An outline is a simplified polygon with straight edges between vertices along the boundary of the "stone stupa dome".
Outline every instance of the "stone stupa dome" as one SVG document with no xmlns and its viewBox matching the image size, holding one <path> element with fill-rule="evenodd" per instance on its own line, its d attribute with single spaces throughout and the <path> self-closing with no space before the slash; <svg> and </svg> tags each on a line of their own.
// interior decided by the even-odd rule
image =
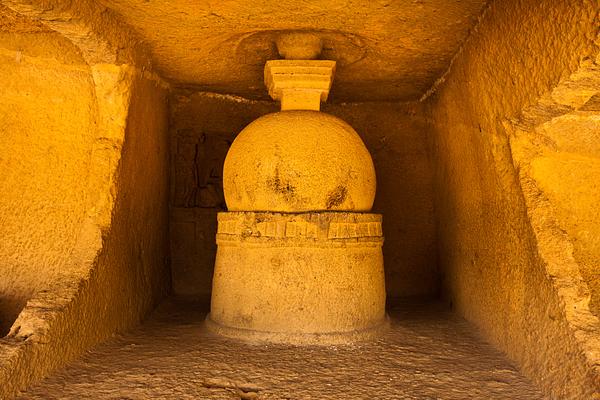
<svg viewBox="0 0 600 400">
<path fill-rule="evenodd" d="M 266 115 L 249 124 L 235 139 L 226 157 L 223 175 L 224 195 L 229 211 L 269 211 L 273 212 L 346 211 L 365 212 L 371 210 L 376 192 L 376 182 L 375 171 L 371 157 L 360 137 L 350 125 L 338 118 L 318 111 L 302 110 L 291 110 Z"/>
</svg>

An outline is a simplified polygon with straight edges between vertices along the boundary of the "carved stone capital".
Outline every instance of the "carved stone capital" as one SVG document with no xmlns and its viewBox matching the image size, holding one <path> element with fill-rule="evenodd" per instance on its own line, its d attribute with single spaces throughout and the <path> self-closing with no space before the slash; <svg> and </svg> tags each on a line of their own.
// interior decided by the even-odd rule
<svg viewBox="0 0 600 400">
<path fill-rule="evenodd" d="M 266 63 L 264 74 L 265 83 L 272 98 L 281 102 L 281 110 L 320 110 L 320 101 L 326 102 L 332 84 L 336 62 L 328 60 L 271 60 Z"/>
</svg>

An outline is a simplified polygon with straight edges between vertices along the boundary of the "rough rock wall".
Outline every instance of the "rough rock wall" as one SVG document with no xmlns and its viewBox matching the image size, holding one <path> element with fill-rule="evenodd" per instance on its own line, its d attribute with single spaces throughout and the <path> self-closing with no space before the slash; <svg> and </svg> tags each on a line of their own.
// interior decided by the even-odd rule
<svg viewBox="0 0 600 400">
<path fill-rule="evenodd" d="M 353 126 L 361 136 L 373 158 L 377 175 L 377 193 L 373 212 L 383 213 L 385 243 L 384 250 L 387 292 L 389 296 L 427 296 L 437 292 L 437 283 L 432 172 L 426 146 L 426 126 L 419 104 L 360 103 L 359 104 L 323 105 L 323 111 L 338 116 Z M 210 293 L 215 251 L 216 212 L 225 208 L 221 184 L 223 161 L 230 144 L 238 133 L 250 122 L 266 113 L 278 111 L 278 104 L 273 102 L 250 101 L 230 96 L 181 92 L 173 95 L 171 114 L 171 246 L 173 281 L 174 291 L 179 294 L 208 297 Z"/>
<path fill-rule="evenodd" d="M 55 32 L 26 34 L 0 33 L 0 164 L 0 302 L 0 337 L 5 335 L 28 299 L 37 291 L 47 286 L 70 268 L 67 261 L 76 243 L 78 234 L 86 214 L 83 205 L 86 194 L 91 152 L 95 134 L 94 84 L 89 68 L 82 60 L 76 48 L 66 39 Z"/>
<path fill-rule="evenodd" d="M 69 54 L 78 52 L 57 35 L 37 34 L 19 41 L 16 48 L 11 42 L 0 51 L 3 85 L 11 96 L 0 98 L 0 117 L 2 121 L 1 190 L 11 196 L 1 196 L 0 216 L 3 232 L 0 262 L 5 263 L 0 271 L 0 294 L 18 299 L 24 307 L 5 338 L 0 339 L 0 398 L 9 398 L 18 390 L 77 356 L 86 349 L 118 331 L 135 325 L 169 289 L 168 252 L 168 159 L 166 90 L 164 84 L 154 76 L 128 65 L 100 64 L 89 66 L 80 58 L 64 60 Z"/>
<path fill-rule="evenodd" d="M 566 232 L 573 247 L 573 255 L 582 276 L 590 290 L 590 310 L 600 318 L 600 213 L 598 209 L 600 198 L 600 107 L 591 108 L 584 105 L 581 109 L 552 119 L 540 125 L 523 137 L 520 142 L 525 154 L 518 154 L 522 170 L 527 169 L 528 176 L 535 180 L 536 186 L 552 206 L 557 223 Z M 600 64 L 596 64 L 596 90 L 600 93 Z"/>
<path fill-rule="evenodd" d="M 171 285 L 168 261 L 168 234 L 169 230 L 168 207 L 168 125 L 167 92 L 155 78 L 126 66 L 122 79 L 129 85 L 130 97 L 125 121 L 126 127 L 116 173 L 114 205 L 110 225 L 104 237 L 102 249 L 98 256 L 92 278 L 95 287 L 91 307 L 99 313 L 88 321 L 85 329 L 95 329 L 104 335 L 136 325 L 170 291 Z"/>
<path fill-rule="evenodd" d="M 433 126 L 431 145 L 436 162 L 435 175 L 439 260 L 444 294 L 459 312 L 478 325 L 488 338 L 520 364 L 521 368 L 552 398 L 589 399 L 599 395 L 600 385 L 597 363 L 599 325 L 588 309 L 589 295 L 576 267 L 565 267 L 557 253 L 567 254 L 571 246 L 558 239 L 555 231 L 548 231 L 548 215 L 538 212 L 533 206 L 540 201 L 524 183 L 521 170 L 514 157 L 512 122 L 519 120 L 525 108 L 534 105 L 555 86 L 577 69 L 586 57 L 595 57 L 597 50 L 598 2 L 578 1 L 492 1 L 477 27 L 427 101 Z M 550 179 L 566 182 L 559 174 Z"/>
</svg>

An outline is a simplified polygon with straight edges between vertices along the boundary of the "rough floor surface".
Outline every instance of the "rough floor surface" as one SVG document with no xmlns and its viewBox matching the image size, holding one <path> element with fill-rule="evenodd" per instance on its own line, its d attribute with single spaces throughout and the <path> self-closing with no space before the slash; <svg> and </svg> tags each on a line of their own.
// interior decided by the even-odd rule
<svg viewBox="0 0 600 400">
<path fill-rule="evenodd" d="M 351 346 L 301 348 L 281 345 L 245 344 L 210 335 L 204 328 L 205 306 L 179 300 L 169 300 L 162 305 L 146 323 L 127 334 L 97 347 L 63 370 L 22 394 L 21 399 L 69 399 L 73 398 L 116 399 L 390 399 L 542 399 L 540 392 L 512 366 L 505 356 L 483 341 L 469 324 L 437 304 L 422 304 L 404 303 L 395 306 L 390 310 L 391 328 L 380 340 Z"/>
</svg>

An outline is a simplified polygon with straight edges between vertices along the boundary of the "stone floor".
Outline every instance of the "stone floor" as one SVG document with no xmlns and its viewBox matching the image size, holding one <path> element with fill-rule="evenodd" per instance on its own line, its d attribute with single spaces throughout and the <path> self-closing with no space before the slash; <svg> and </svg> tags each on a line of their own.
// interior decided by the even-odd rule
<svg viewBox="0 0 600 400">
<path fill-rule="evenodd" d="M 22 394 L 22 399 L 313 399 L 542 399 L 541 394 L 503 355 L 481 339 L 473 327 L 438 304 L 401 303 L 388 310 L 392 320 L 390 330 L 377 341 L 348 346 L 298 348 L 290 346 L 240 343 L 211 335 L 204 328 L 205 307 L 189 302 L 172 299 L 165 302 L 142 326 L 97 347 L 69 366 Z"/>
</svg>

